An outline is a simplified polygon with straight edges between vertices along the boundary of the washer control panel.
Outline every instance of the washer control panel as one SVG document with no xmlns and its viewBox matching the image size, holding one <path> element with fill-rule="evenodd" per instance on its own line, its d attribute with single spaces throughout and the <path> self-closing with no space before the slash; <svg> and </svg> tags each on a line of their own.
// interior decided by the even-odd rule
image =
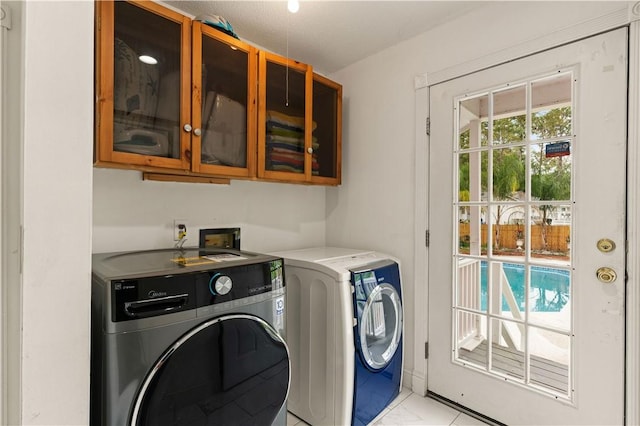
<svg viewBox="0 0 640 426">
<path fill-rule="evenodd" d="M 283 259 L 278 259 L 246 265 L 214 269 L 205 272 L 206 276 L 206 286 L 200 278 L 196 284 L 197 299 L 196 304 L 198 308 L 213 305 L 234 301 L 270 292 L 284 287 Z"/>
<path fill-rule="evenodd" d="M 283 259 L 278 259 L 237 266 L 231 266 L 208 270 L 111 281 L 111 317 L 114 322 L 127 321 L 157 316 L 224 303 L 259 295 L 284 288 Z"/>
</svg>

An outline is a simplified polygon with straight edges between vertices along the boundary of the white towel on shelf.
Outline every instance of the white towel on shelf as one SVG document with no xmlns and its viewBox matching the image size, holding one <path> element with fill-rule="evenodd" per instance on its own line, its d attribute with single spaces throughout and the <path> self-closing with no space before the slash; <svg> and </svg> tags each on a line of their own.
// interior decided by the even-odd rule
<svg viewBox="0 0 640 426">
<path fill-rule="evenodd" d="M 203 159 L 211 159 L 206 162 L 214 162 L 218 161 L 225 165 L 237 167 L 246 167 L 246 143 L 247 139 L 246 128 L 246 108 L 241 104 L 221 94 L 216 94 L 211 110 L 211 114 L 205 126 L 202 141 L 202 153 Z"/>
</svg>

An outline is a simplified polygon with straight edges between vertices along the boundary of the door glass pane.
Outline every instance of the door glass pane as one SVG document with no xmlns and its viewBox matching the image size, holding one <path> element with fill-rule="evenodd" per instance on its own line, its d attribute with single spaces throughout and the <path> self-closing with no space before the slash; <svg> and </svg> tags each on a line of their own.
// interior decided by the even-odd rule
<svg viewBox="0 0 640 426">
<path fill-rule="evenodd" d="M 530 273 L 529 306 L 529 319 L 531 323 L 552 327 L 556 329 L 568 331 L 571 329 L 571 278 L 569 270 L 544 266 L 540 266 L 532 265 Z"/>
<path fill-rule="evenodd" d="M 526 86 L 522 85 L 494 93 L 493 112 L 494 117 L 492 128 L 492 140 L 494 145 L 506 144 L 525 141 L 526 137 Z"/>
<path fill-rule="evenodd" d="M 458 157 L 459 183 L 459 201 L 473 201 L 475 202 L 483 200 L 488 189 L 488 150 L 461 153 Z"/>
<path fill-rule="evenodd" d="M 570 266 L 570 238 L 572 229 L 572 209 L 571 204 L 551 203 L 547 204 L 531 204 L 531 222 L 529 231 L 531 244 L 531 256 L 534 258 L 552 260 L 559 265 Z"/>
<path fill-rule="evenodd" d="M 298 173 L 304 173 L 305 149 L 305 73 L 271 62 L 267 62 L 266 115 L 266 160 L 265 168 L 268 170 Z"/>
<path fill-rule="evenodd" d="M 114 150 L 145 155 L 176 158 L 180 158 L 180 86 L 181 28 L 180 23 L 171 21 L 126 2 L 114 2 L 115 13 L 114 66 Z"/>
<path fill-rule="evenodd" d="M 512 318 L 519 320 L 524 320 L 526 297 L 525 265 L 517 263 L 491 262 L 489 264 L 491 269 L 487 283 L 490 287 L 491 301 L 491 313 L 494 315 Z"/>
<path fill-rule="evenodd" d="M 525 180 L 526 160 L 524 147 L 514 147 L 510 148 L 493 149 L 492 163 L 493 173 L 492 200 L 497 201 L 517 200 L 522 197 L 521 193 L 525 190 Z"/>
<path fill-rule="evenodd" d="M 522 258 L 525 254 L 526 242 L 526 234 L 524 225 L 526 213 L 526 206 L 519 204 L 494 204 L 492 207 L 492 231 L 491 238 L 493 253 L 494 255 L 509 258 L 518 257 Z"/>
<path fill-rule="evenodd" d="M 290 375 L 288 354 L 283 340 L 268 324 L 256 317 L 255 319 L 230 316 L 206 323 L 168 355 L 167 359 L 159 363 L 159 370 L 151 379 L 146 392 L 137 399 L 141 404 L 138 416 L 132 420 L 138 425 L 213 424 L 271 424 L 286 400 Z"/>
<path fill-rule="evenodd" d="M 532 110 L 532 139 L 550 139 L 562 137 L 567 137 L 572 135 L 572 75 L 568 73 L 561 74 L 531 82 L 532 102 L 531 108 Z"/>
<path fill-rule="evenodd" d="M 458 149 L 466 149 L 488 145 L 488 128 L 487 123 L 489 99 L 489 95 L 480 95 L 466 100 L 460 101 L 458 108 L 459 134 Z"/>
<path fill-rule="evenodd" d="M 477 255 L 487 255 L 487 226 L 483 217 L 486 215 L 486 207 L 478 205 L 463 205 L 459 207 L 458 224 L 459 247 L 458 254 Z M 483 218 L 480 220 L 477 218 Z"/>
<path fill-rule="evenodd" d="M 202 110 L 202 139 L 201 162 L 205 164 L 217 164 L 245 168 L 247 163 L 247 128 L 248 75 L 248 53 L 212 38 L 203 34 L 202 43 L 202 97 L 203 101 Z"/>
<path fill-rule="evenodd" d="M 524 328 L 523 324 L 505 320 L 491 319 L 492 332 L 491 359 L 491 371 L 519 381 L 524 381 L 525 375 L 524 334 Z"/>
<path fill-rule="evenodd" d="M 571 200 L 571 174 L 572 166 L 571 141 L 567 140 L 562 140 L 551 143 L 533 143 L 531 146 L 531 160 L 530 164 L 531 176 L 531 195 L 533 200 Z"/>
<path fill-rule="evenodd" d="M 483 280 L 486 282 L 485 268 L 482 268 L 482 262 L 478 260 L 461 258 L 458 262 L 456 294 L 457 307 L 465 308 L 470 310 L 486 312 L 486 285 L 483 285 Z"/>
<path fill-rule="evenodd" d="M 540 328 L 534 327 L 529 327 L 530 371 L 530 382 L 534 384 L 565 396 L 569 395 L 569 383 L 571 343 L 571 339 L 568 335 L 554 332 Z"/>
<path fill-rule="evenodd" d="M 456 346 L 455 359 L 459 362 L 477 367 L 486 370 L 488 363 L 486 336 L 486 316 L 460 310 L 457 310 L 455 320 L 456 340 L 455 342 Z"/>
<path fill-rule="evenodd" d="M 324 84 L 314 78 L 313 87 L 313 121 L 316 125 L 312 133 L 312 174 L 316 176 L 329 177 L 337 177 L 337 144 L 339 136 L 338 133 L 338 91 L 334 88 Z"/>
<path fill-rule="evenodd" d="M 459 182 L 459 189 L 458 193 L 459 201 L 463 202 L 467 201 L 471 201 L 470 184 L 470 154 L 466 152 L 462 153 L 458 156 Z M 475 178 L 474 181 L 478 181 Z"/>
</svg>

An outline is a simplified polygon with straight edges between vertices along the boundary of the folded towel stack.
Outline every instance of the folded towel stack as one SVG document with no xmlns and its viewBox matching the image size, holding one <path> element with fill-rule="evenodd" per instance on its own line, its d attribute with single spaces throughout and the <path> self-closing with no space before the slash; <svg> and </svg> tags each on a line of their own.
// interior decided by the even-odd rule
<svg viewBox="0 0 640 426">
<path fill-rule="evenodd" d="M 304 173 L 304 117 L 299 117 L 291 116 L 268 109 L 266 119 L 267 169 L 277 171 L 286 171 L 298 173 Z M 315 137 L 313 138 L 312 145 L 314 152 L 312 156 L 312 173 L 316 176 L 319 172 L 319 165 L 317 159 L 316 151 L 319 145 Z M 317 125 L 313 123 L 313 131 Z"/>
</svg>

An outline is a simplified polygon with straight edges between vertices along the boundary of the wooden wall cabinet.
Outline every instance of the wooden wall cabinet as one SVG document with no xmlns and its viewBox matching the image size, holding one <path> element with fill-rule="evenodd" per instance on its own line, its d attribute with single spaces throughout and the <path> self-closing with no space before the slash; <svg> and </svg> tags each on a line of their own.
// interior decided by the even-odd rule
<svg viewBox="0 0 640 426">
<path fill-rule="evenodd" d="M 280 181 L 337 185 L 341 183 L 341 142 L 342 86 L 314 73 L 311 66 L 276 55 L 259 51 L 259 81 L 258 178 Z"/>
<path fill-rule="evenodd" d="M 95 166 L 135 169 L 154 174 L 167 174 L 183 181 L 185 176 L 265 180 L 330 185 L 340 184 L 341 154 L 341 86 L 313 72 L 311 66 L 263 52 L 244 42 L 156 3 L 145 1 L 96 1 L 96 113 Z"/>
</svg>

